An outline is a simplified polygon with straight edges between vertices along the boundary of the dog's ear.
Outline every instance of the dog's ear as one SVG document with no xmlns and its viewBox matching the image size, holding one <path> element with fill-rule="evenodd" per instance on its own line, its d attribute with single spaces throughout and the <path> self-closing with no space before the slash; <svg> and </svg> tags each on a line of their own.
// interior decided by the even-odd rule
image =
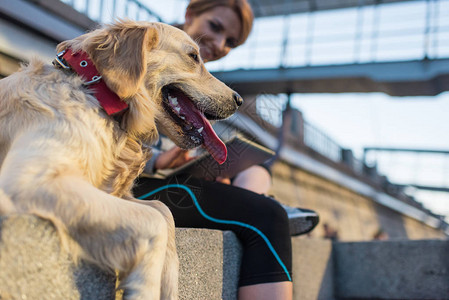
<svg viewBox="0 0 449 300">
<path fill-rule="evenodd" d="M 147 67 L 147 56 L 151 50 L 158 44 L 159 36 L 157 29 L 153 27 L 145 26 L 139 26 L 133 23 L 120 22 L 110 26 L 100 34 L 93 36 L 94 41 L 88 44 L 89 49 L 87 49 L 90 56 L 109 88 L 115 92 L 120 98 L 124 99 L 132 97 L 137 94 L 144 78 Z"/>
</svg>

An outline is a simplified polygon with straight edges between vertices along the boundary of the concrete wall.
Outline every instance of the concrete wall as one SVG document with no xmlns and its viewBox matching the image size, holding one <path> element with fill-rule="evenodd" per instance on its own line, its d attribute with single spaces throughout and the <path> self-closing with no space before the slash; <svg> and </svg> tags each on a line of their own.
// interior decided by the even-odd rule
<svg viewBox="0 0 449 300">
<path fill-rule="evenodd" d="M 338 231 L 339 241 L 362 241 L 371 240 L 376 231 L 380 228 L 384 229 L 392 239 L 429 239 L 446 237 L 442 231 L 431 227 L 416 220 L 401 214 L 377 203 L 372 200 L 324 179 L 283 163 L 275 163 L 273 171 L 273 185 L 271 193 L 281 202 L 289 205 L 313 209 L 320 213 L 320 224 L 309 236 L 316 237 L 324 237 L 323 224 L 327 224 Z"/>
</svg>

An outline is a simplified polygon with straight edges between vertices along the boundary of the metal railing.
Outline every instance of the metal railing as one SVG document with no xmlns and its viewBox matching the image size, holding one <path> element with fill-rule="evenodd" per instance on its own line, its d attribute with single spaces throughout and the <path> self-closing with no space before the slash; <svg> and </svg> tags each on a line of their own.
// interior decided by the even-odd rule
<svg viewBox="0 0 449 300">
<path fill-rule="evenodd" d="M 135 20 L 156 21 L 162 22 L 163 21 L 161 17 L 151 9 L 137 0 L 99 0 L 95 1 L 89 0 L 60 0 L 63 2 L 71 6 L 75 9 L 89 17 L 91 19 L 99 23 L 105 23 L 117 18 L 127 18 Z"/>
<path fill-rule="evenodd" d="M 299 144 L 303 144 L 330 159 L 338 163 L 342 162 L 342 152 L 343 148 L 329 136 L 319 129 L 301 118 L 293 117 L 293 112 L 289 131 L 296 139 L 304 139 L 302 140 L 297 140 Z M 286 109 L 288 98 L 286 94 L 273 95 L 261 94 L 256 98 L 256 112 L 260 118 L 255 118 L 252 120 L 264 129 L 264 123 L 266 122 L 279 129 L 283 126 L 283 111 Z M 302 133 L 299 133 L 300 129 L 304 129 Z"/>
<path fill-rule="evenodd" d="M 214 71 L 222 71 L 240 68 L 247 69 L 289 67 L 380 62 L 449 58 L 449 0 L 417 0 L 390 4 L 382 4 L 327 11 L 312 12 L 283 16 L 260 18 L 256 20 L 253 32 L 247 42 L 222 60 L 208 65 Z"/>
<path fill-rule="evenodd" d="M 254 29 L 246 43 L 230 53 L 227 57 L 217 62 L 209 63 L 208 67 L 212 72 L 242 68 L 247 69 L 270 68 L 341 64 L 449 58 L 449 0 L 417 0 L 389 4 L 363 5 L 363 0 L 358 7 L 278 16 L 256 18 Z M 116 18 L 129 18 L 137 20 L 178 22 L 183 13 L 179 8 L 170 13 L 164 14 L 164 20 L 155 12 L 155 8 L 161 9 L 162 4 L 149 1 L 147 5 L 137 0 L 61 0 L 99 23 L 108 22 Z M 186 4 L 188 0 L 164 0 L 164 7 L 178 8 Z"/>
<path fill-rule="evenodd" d="M 304 141 L 305 145 L 311 148 L 326 157 L 336 162 L 342 162 L 342 147 L 335 142 L 335 141 L 322 131 L 318 129 L 314 126 L 304 121 Z"/>
</svg>

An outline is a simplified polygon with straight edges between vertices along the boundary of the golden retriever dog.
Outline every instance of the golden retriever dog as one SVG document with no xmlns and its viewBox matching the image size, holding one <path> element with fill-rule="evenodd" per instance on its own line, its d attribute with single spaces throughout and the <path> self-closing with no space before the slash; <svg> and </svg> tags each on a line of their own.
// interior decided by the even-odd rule
<svg viewBox="0 0 449 300">
<path fill-rule="evenodd" d="M 178 264 L 174 236 L 174 221 L 168 208 L 159 201 L 142 201 L 133 198 L 131 192 L 133 182 L 143 168 L 149 156 L 143 145 L 152 143 L 157 137 L 157 128 L 166 134 L 179 146 L 186 149 L 203 145 L 220 162 L 226 158 L 225 148 L 213 131 L 207 119 L 224 119 L 235 112 L 242 100 L 236 93 L 212 76 L 204 67 L 197 44 L 182 31 L 171 26 L 159 23 L 119 21 L 57 45 L 57 50 L 62 52 L 54 66 L 35 59 L 19 71 L 0 81 L 0 215 L 31 213 L 52 221 L 60 232 L 62 240 L 74 257 L 86 259 L 109 271 L 119 273 L 125 299 L 177 299 Z M 98 83 L 103 83 L 108 90 L 106 98 L 113 93 L 119 108 L 110 112 L 96 93 L 102 89 Z M 92 78 L 75 70 L 91 64 L 99 72 Z M 78 63 L 68 63 L 69 59 L 81 54 L 88 57 Z"/>
</svg>

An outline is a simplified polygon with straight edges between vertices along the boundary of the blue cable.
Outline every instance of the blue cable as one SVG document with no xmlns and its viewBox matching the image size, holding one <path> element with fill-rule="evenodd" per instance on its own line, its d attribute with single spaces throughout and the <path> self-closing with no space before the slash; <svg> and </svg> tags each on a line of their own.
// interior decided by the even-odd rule
<svg viewBox="0 0 449 300">
<path fill-rule="evenodd" d="M 170 188 L 179 188 L 183 189 L 188 192 L 194 202 L 197 209 L 204 218 L 213 222 L 224 224 L 228 224 L 235 225 L 247 228 L 255 232 L 260 235 L 267 245 L 269 249 L 280 265 L 283 269 L 287 276 L 290 282 L 292 281 L 291 277 L 286 267 L 275 250 L 266 236 L 260 230 L 253 226 L 241 222 L 229 220 L 223 220 L 211 217 L 204 212 L 200 206 L 195 195 L 191 190 L 191 189 L 184 185 L 180 184 L 169 184 L 156 189 L 137 198 L 139 199 L 143 199 L 147 198 L 156 193 L 162 190 Z"/>
</svg>

